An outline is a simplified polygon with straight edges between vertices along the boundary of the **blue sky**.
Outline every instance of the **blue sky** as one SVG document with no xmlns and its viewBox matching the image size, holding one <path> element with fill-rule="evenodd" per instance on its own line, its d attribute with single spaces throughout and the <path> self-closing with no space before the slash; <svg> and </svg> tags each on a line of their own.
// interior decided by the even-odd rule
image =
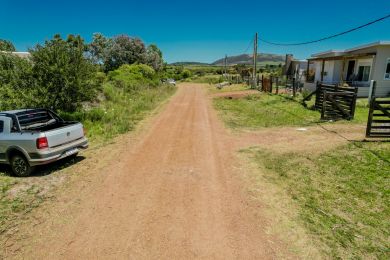
<svg viewBox="0 0 390 260">
<path fill-rule="evenodd" d="M 105 1 L 101 0 L 69 0 L 59 1 L 37 0 L 0 0 L 0 38 L 11 40 L 19 50 L 23 51 L 59 33 L 64 36 L 68 34 L 81 34 L 88 42 L 94 32 L 100 32 L 108 36 L 112 36 L 124 33 L 142 38 L 147 44 L 155 43 L 162 49 L 166 62 L 190 61 L 211 62 L 226 55 L 234 55 L 243 53 L 257 31 L 261 37 L 271 41 L 292 42 L 310 40 L 338 32 L 362 24 L 390 13 L 390 0 L 353 0 L 348 1 L 336 0 L 319 1 L 313 0 L 287 1 L 283 0 L 271 1 L 188 0 L 150 1 L 116 0 Z M 390 40 L 390 19 L 375 25 L 341 37 L 313 45 L 294 47 L 284 47 L 272 46 L 260 43 L 259 52 L 283 54 L 291 53 L 300 58 L 305 58 L 314 53 L 330 49 L 341 49 L 380 40 Z"/>
</svg>

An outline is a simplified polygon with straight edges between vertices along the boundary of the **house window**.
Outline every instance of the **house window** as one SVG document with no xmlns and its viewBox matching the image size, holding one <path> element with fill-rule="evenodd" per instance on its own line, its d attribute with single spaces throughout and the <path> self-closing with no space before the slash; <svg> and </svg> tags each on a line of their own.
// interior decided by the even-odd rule
<svg viewBox="0 0 390 260">
<path fill-rule="evenodd" d="M 359 66 L 358 71 L 357 80 L 360 81 L 369 81 L 370 71 L 371 67 L 369 66 Z"/>
<path fill-rule="evenodd" d="M 385 80 L 390 80 L 390 58 L 388 59 L 387 60 L 385 75 Z"/>
</svg>

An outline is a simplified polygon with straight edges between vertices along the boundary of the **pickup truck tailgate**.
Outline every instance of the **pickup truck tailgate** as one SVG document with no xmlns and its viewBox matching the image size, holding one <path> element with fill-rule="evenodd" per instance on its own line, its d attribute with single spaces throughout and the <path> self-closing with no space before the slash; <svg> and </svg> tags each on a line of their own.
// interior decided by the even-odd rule
<svg viewBox="0 0 390 260">
<path fill-rule="evenodd" d="M 77 123 L 62 127 L 46 132 L 45 133 L 50 148 L 53 148 L 70 143 L 83 137 L 84 133 L 82 125 L 80 123 Z"/>
</svg>

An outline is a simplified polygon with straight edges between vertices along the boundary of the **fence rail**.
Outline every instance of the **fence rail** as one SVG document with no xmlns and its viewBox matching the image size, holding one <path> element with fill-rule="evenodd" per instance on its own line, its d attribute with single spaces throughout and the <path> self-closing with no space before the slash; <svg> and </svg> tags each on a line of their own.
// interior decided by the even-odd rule
<svg viewBox="0 0 390 260">
<path fill-rule="evenodd" d="M 354 118 L 356 104 L 357 94 L 358 90 L 357 87 L 344 87 L 336 85 L 317 83 L 316 90 L 309 94 L 303 101 L 305 106 L 307 101 L 315 94 L 315 103 L 314 108 L 319 111 L 321 111 L 321 120 L 332 120 L 345 119 L 350 120 Z"/>
<path fill-rule="evenodd" d="M 390 100 L 382 100 L 378 99 L 375 95 L 376 89 L 376 81 L 373 84 L 371 95 L 370 106 L 367 125 L 366 133 L 366 137 L 370 138 L 390 138 Z"/>
</svg>

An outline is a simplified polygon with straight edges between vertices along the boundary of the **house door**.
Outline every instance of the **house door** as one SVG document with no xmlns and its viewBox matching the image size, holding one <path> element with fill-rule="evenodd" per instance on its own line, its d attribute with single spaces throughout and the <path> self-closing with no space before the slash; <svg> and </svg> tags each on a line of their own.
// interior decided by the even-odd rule
<svg viewBox="0 0 390 260">
<path fill-rule="evenodd" d="M 354 73 L 355 64 L 355 60 L 352 60 L 348 62 L 348 68 L 346 77 L 346 81 L 352 81 L 352 77 Z"/>
</svg>

